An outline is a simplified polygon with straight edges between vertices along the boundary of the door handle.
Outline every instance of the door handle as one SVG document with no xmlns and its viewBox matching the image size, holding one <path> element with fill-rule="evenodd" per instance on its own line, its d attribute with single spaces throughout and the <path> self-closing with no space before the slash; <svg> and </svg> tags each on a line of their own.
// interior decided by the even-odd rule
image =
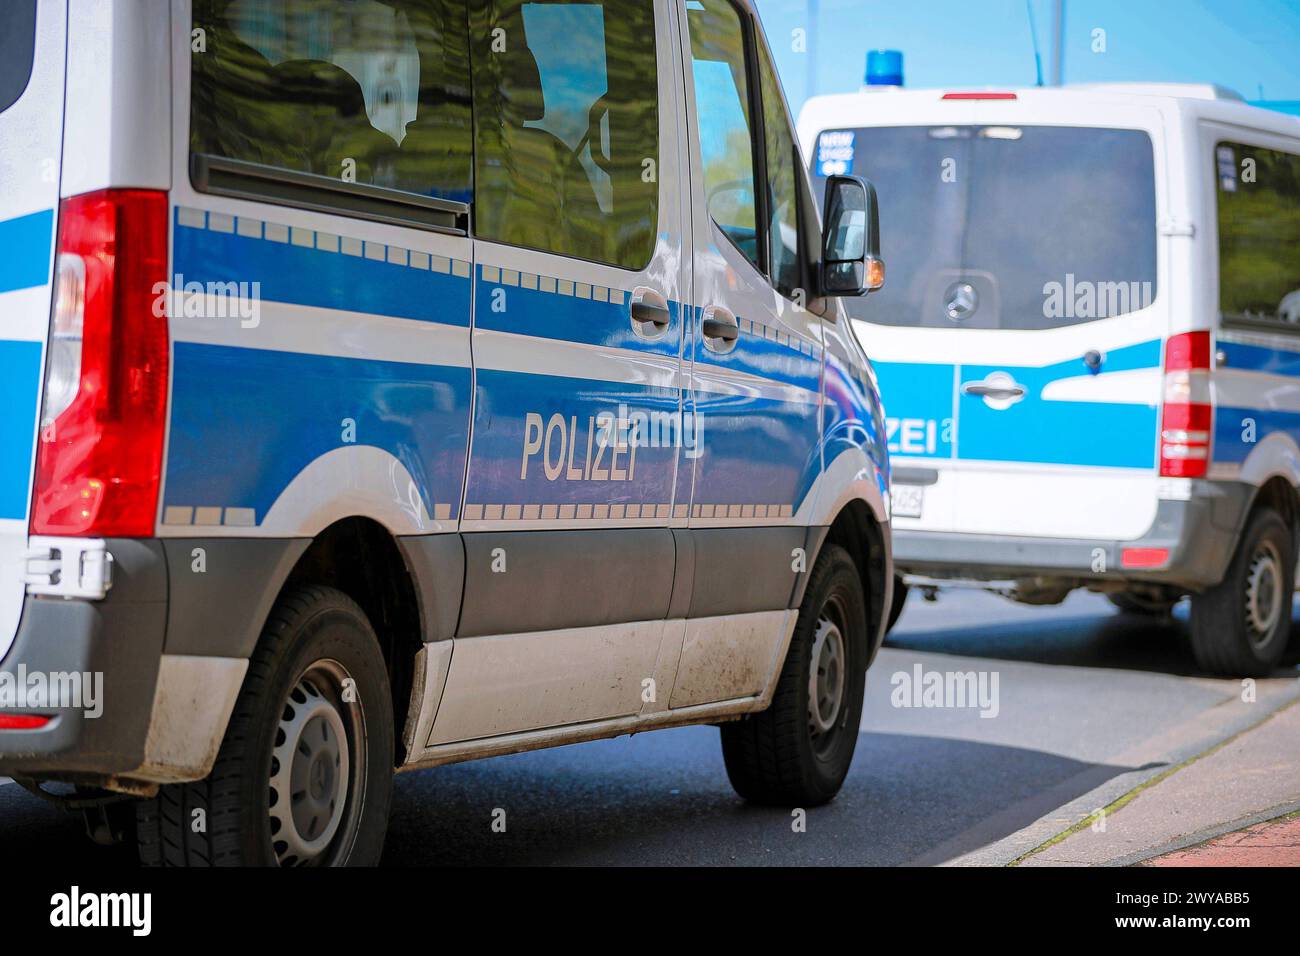
<svg viewBox="0 0 1300 956">
<path fill-rule="evenodd" d="M 727 310 L 717 306 L 708 306 L 703 313 L 701 327 L 703 337 L 718 351 L 726 351 L 734 345 L 739 335 L 739 327 L 736 318 Z"/>
<path fill-rule="evenodd" d="M 671 320 L 671 315 L 666 298 L 652 289 L 642 286 L 634 289 L 631 296 L 630 313 L 634 329 L 639 334 L 647 336 L 657 336 L 667 329 Z"/>
<path fill-rule="evenodd" d="M 998 399 L 1019 398 L 1024 396 L 1026 390 L 1021 386 L 1017 385 L 1005 386 L 974 382 L 964 384 L 961 391 L 965 394 Z"/>
</svg>

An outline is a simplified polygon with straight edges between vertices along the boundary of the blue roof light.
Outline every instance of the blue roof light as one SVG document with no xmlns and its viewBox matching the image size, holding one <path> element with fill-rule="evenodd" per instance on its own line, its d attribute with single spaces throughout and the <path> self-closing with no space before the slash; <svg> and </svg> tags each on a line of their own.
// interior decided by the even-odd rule
<svg viewBox="0 0 1300 956">
<path fill-rule="evenodd" d="M 876 50 L 867 52 L 865 84 L 871 86 L 903 86 L 903 55 L 901 51 L 893 50 Z"/>
</svg>

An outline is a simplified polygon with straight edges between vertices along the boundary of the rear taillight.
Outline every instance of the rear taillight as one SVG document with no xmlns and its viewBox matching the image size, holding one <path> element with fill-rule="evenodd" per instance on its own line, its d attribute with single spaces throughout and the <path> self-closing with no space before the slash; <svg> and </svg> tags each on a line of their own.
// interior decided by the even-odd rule
<svg viewBox="0 0 1300 956">
<path fill-rule="evenodd" d="M 1207 330 L 1171 336 L 1166 344 L 1164 394 L 1160 436 L 1160 475 L 1166 477 L 1205 478 L 1209 463 L 1213 413 L 1209 383 L 1210 361 L 1210 335 Z"/>
<path fill-rule="evenodd" d="M 166 312 L 167 194 L 140 190 L 108 190 L 65 199 L 60 206 L 55 289 L 31 522 L 32 534 L 115 536 L 146 536 L 154 533 L 167 397 L 168 337 Z"/>
<path fill-rule="evenodd" d="M 26 730 L 41 729 L 50 723 L 52 718 L 48 716 L 40 715 L 16 714 L 0 714 L 0 730 Z"/>
</svg>

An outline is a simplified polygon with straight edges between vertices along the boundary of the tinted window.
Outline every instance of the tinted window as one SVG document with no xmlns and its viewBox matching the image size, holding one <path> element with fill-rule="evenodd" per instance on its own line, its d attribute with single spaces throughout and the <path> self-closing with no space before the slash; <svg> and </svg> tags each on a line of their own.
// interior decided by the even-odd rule
<svg viewBox="0 0 1300 956">
<path fill-rule="evenodd" d="M 714 222 L 755 266 L 759 267 L 753 142 L 750 117 L 750 93 L 746 74 L 744 34 L 739 13 L 725 0 L 692 0 L 687 5 L 692 54 L 697 121 L 708 210 Z"/>
<path fill-rule="evenodd" d="M 8 0 L 0 6 L 0 111 L 6 110 L 21 96 L 29 81 L 33 65 L 34 56 L 36 0 Z"/>
<path fill-rule="evenodd" d="M 191 148 L 198 152 L 466 202 L 471 199 L 471 110 L 468 83 L 468 44 L 465 6 L 452 0 L 194 0 L 194 26 L 203 31 L 192 45 Z"/>
<path fill-rule="evenodd" d="M 514 0 L 473 0 L 476 234 L 487 239 L 637 269 L 649 263 L 656 239 L 658 190 L 658 91 L 654 16 L 652 0 L 609 0 L 603 3 L 525 2 Z"/>
<path fill-rule="evenodd" d="M 833 130 L 820 134 L 814 173 L 850 172 L 873 180 L 879 196 L 883 251 L 890 281 L 869 299 L 844 299 L 851 314 L 872 322 L 904 326 L 1027 329 L 1053 328 L 1131 312 L 1151 303 L 1156 295 L 1156 215 L 1153 152 L 1149 137 L 1142 131 L 1068 127 L 950 126 Z M 824 178 L 818 175 L 817 188 L 824 191 Z"/>
<path fill-rule="evenodd" d="M 765 48 L 760 48 L 760 79 L 766 147 L 766 171 L 768 183 L 770 274 L 773 286 L 789 297 L 801 285 L 798 234 L 799 223 L 797 169 L 800 159 L 793 137 L 778 79 Z"/>
<path fill-rule="evenodd" d="M 1226 319 L 1249 322 L 1279 323 L 1300 330 L 1300 156 L 1240 144 L 1220 143 L 1216 147 L 1220 283 L 1220 309 Z"/>
</svg>

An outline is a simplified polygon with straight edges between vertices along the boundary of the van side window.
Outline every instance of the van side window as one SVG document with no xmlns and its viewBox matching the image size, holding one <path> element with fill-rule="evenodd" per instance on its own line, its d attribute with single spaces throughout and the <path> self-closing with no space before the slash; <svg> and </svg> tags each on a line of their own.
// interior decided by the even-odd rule
<svg viewBox="0 0 1300 956">
<path fill-rule="evenodd" d="M 658 84 L 653 0 L 606 0 L 599 2 L 521 2 L 517 0 L 471 0 L 475 142 L 475 234 L 480 238 L 633 269 L 643 268 L 653 255 L 658 219 Z"/>
<path fill-rule="evenodd" d="M 191 149 L 195 152 L 463 202 L 471 200 L 471 114 L 466 7 L 456 0 L 194 0 L 193 27 L 200 32 L 192 42 Z"/>
<path fill-rule="evenodd" d="M 765 47 L 760 44 L 759 70 L 766 152 L 766 168 L 770 222 L 768 223 L 770 276 L 772 285 L 789 298 L 801 284 L 797 164 L 800 162 L 778 78 Z"/>
<path fill-rule="evenodd" d="M 1238 143 L 1220 142 L 1215 148 L 1218 207 L 1220 310 L 1225 320 L 1252 323 L 1271 323 L 1300 333 L 1300 156 Z"/>
<path fill-rule="evenodd" d="M 29 83 L 34 61 L 36 0 L 11 0 L 0 7 L 0 113 L 5 110 L 19 99 Z"/>
<path fill-rule="evenodd" d="M 714 222 L 755 266 L 761 269 L 757 226 L 754 147 L 750 109 L 751 97 L 746 70 L 745 41 L 740 14 L 727 0 L 690 0 L 687 5 L 699 139 L 708 211 Z"/>
</svg>

